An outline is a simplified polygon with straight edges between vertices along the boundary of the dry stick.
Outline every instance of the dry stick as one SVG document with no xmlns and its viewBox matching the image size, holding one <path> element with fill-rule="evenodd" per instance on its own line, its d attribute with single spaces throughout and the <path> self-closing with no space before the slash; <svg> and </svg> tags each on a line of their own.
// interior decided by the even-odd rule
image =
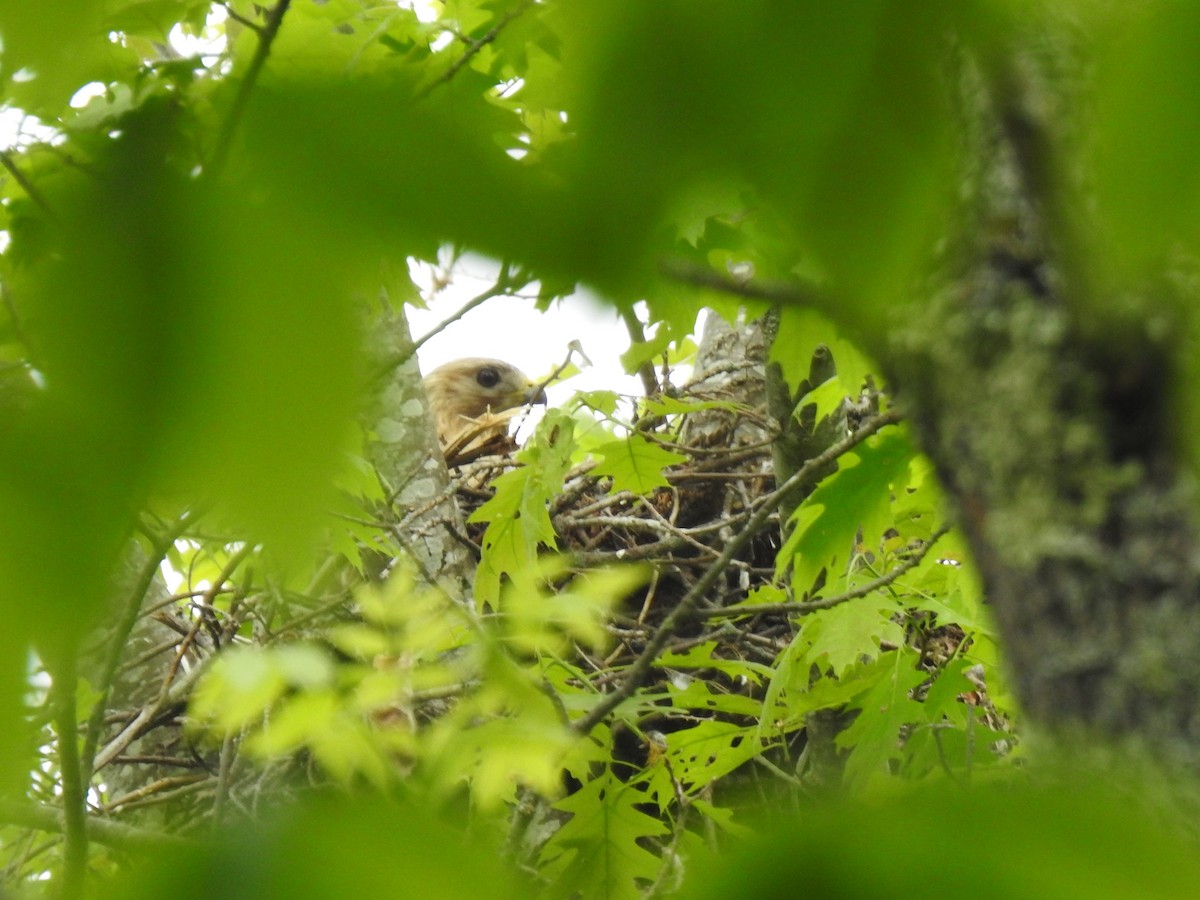
<svg viewBox="0 0 1200 900">
<path fill-rule="evenodd" d="M 599 702 L 590 712 L 574 723 L 573 728 L 579 734 L 586 735 L 618 706 L 632 695 L 645 681 L 658 654 L 682 625 L 695 614 L 696 607 L 737 555 L 757 534 L 783 500 L 809 480 L 813 474 L 886 426 L 898 423 L 902 418 L 893 410 L 867 422 L 856 431 L 807 462 L 780 487 L 766 498 L 744 528 L 739 531 L 720 556 L 705 572 L 658 627 L 637 659 L 631 664 L 622 683 Z"/>
<path fill-rule="evenodd" d="M 494 42 L 504 28 L 530 8 L 535 0 L 526 0 L 517 7 L 505 14 L 490 31 L 469 45 L 463 55 L 442 75 L 416 93 L 416 98 L 421 99 L 427 96 L 437 87 L 452 80 L 462 68 L 487 45 Z"/>
<path fill-rule="evenodd" d="M 924 545 L 888 573 L 847 592 L 831 597 L 818 600 L 749 605 L 697 611 L 697 618 L 712 618 L 780 613 L 785 614 L 792 613 L 805 614 L 831 608 L 845 602 L 865 596 L 892 583 L 904 574 L 920 564 L 937 541 L 950 530 L 950 526 L 944 525 L 935 531 Z"/>
<path fill-rule="evenodd" d="M 210 656 L 189 670 L 169 686 L 164 688 L 154 700 L 140 710 L 137 716 L 104 748 L 97 753 L 93 770 L 98 771 L 114 761 L 159 713 L 163 709 L 179 701 L 186 696 L 191 687 L 207 669 L 208 662 L 216 657 Z"/>
<path fill-rule="evenodd" d="M 84 746 L 81 762 L 84 780 L 89 783 L 94 769 L 95 757 L 110 696 L 128 640 L 140 615 L 143 601 L 159 569 L 162 560 L 174 542 L 198 518 L 190 512 L 180 516 L 166 533 L 157 539 L 139 574 L 137 581 L 126 601 L 126 606 L 114 632 L 101 675 L 101 690 L 86 727 Z"/>
<path fill-rule="evenodd" d="M 257 31 L 258 45 L 236 94 L 227 117 L 218 136 L 214 153 L 204 171 L 211 177 L 218 176 L 226 163 L 236 131 L 259 75 L 269 56 L 271 47 L 292 0 L 280 0 L 268 13 L 265 22 Z"/>
</svg>

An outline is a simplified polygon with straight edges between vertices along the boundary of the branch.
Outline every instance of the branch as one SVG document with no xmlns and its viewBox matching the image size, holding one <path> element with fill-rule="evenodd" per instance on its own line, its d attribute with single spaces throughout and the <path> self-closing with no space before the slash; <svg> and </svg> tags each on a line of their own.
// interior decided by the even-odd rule
<svg viewBox="0 0 1200 900">
<path fill-rule="evenodd" d="M 88 857 L 88 834 L 86 824 L 86 787 L 78 746 L 78 701 L 77 692 L 78 674 L 75 648 L 65 647 L 52 674 L 52 684 L 63 807 L 62 822 L 65 849 L 63 857 L 62 880 L 58 896 L 69 899 L 82 896 Z"/>
<path fill-rule="evenodd" d="M 123 850 L 134 850 L 176 848 L 187 846 L 188 842 L 182 838 L 156 830 L 143 829 L 92 817 L 86 817 L 87 838 L 97 843 Z M 0 821 L 11 825 L 55 833 L 63 833 L 65 829 L 62 811 L 35 804 L 0 800 Z"/>
<path fill-rule="evenodd" d="M 239 14 L 230 6 L 228 2 L 221 2 L 220 4 L 225 10 L 229 18 L 239 23 L 257 33 L 261 34 L 263 30 L 263 25 L 253 21 Z"/>
<path fill-rule="evenodd" d="M 127 599 L 124 611 L 113 634 L 101 674 L 100 695 L 96 701 L 86 727 L 83 753 L 81 759 L 84 780 L 89 782 L 94 769 L 95 757 L 111 693 L 129 637 L 140 615 L 143 601 L 169 548 L 188 526 L 193 525 L 196 517 L 189 512 L 180 516 L 165 533 L 158 537 L 138 576 L 137 580 Z"/>
<path fill-rule="evenodd" d="M 462 57 L 455 61 L 446 72 L 417 92 L 416 99 L 422 99 L 430 94 L 437 87 L 452 80 L 462 68 L 487 45 L 495 41 L 503 29 L 514 20 L 523 14 L 534 4 L 535 0 L 525 0 L 521 4 L 502 16 L 491 30 L 468 46 Z"/>
<path fill-rule="evenodd" d="M 235 134 L 259 75 L 270 53 L 271 47 L 292 0 L 279 0 L 269 12 L 263 25 L 256 29 L 258 40 L 256 51 L 239 86 L 228 115 L 218 135 L 216 147 L 206 170 L 213 177 L 218 176 L 227 161 Z"/>
<path fill-rule="evenodd" d="M 382 362 L 375 372 L 371 380 L 375 381 L 386 376 L 395 369 L 408 361 L 424 344 L 488 300 L 500 295 L 507 295 L 519 281 L 523 285 L 527 276 L 523 272 L 511 273 L 506 263 L 493 285 L 467 302 L 452 315 L 407 347 Z"/>
<path fill-rule="evenodd" d="M 645 360 L 639 365 L 637 373 L 642 383 L 644 394 L 647 398 L 656 397 L 660 392 L 660 387 L 655 372 L 653 364 L 650 360 Z M 647 343 L 642 323 L 635 313 L 631 308 L 624 308 L 619 312 L 630 336 L 631 341 L 634 345 Z"/>
<path fill-rule="evenodd" d="M 891 584 L 904 574 L 920 564 L 937 541 L 951 529 L 947 524 L 935 531 L 924 545 L 888 573 L 849 591 L 832 597 L 816 600 L 728 607 L 720 609 L 697 611 L 697 618 L 718 618 L 724 616 L 736 616 L 781 613 L 785 614 L 794 613 L 802 615 L 834 607 L 848 601 L 862 597 Z"/>
<path fill-rule="evenodd" d="M 664 276 L 681 283 L 714 290 L 741 297 L 791 305 L 802 305 L 821 310 L 826 309 L 831 303 L 812 287 L 798 282 L 765 282 L 736 280 L 707 267 L 675 259 L 669 259 L 660 262 L 660 271 Z"/>
<path fill-rule="evenodd" d="M 665 618 L 635 661 L 630 666 L 622 683 L 599 702 L 590 712 L 574 723 L 573 729 L 580 735 L 586 735 L 644 683 L 659 652 L 687 621 L 695 616 L 697 606 L 742 549 L 754 538 L 776 509 L 792 492 L 802 487 L 813 474 L 886 426 L 900 422 L 899 413 L 892 411 L 869 420 L 856 431 L 806 463 L 782 485 L 766 497 L 744 528 L 740 530 L 718 558 Z"/>
</svg>

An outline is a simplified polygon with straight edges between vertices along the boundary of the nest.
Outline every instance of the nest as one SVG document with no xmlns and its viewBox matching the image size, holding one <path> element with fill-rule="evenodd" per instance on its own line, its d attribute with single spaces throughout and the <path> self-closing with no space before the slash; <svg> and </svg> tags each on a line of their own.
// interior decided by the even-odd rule
<svg viewBox="0 0 1200 900">
<path fill-rule="evenodd" d="M 795 635 L 798 597 L 788 603 L 746 606 L 747 596 L 776 581 L 776 555 L 780 545 L 779 492 L 771 453 L 776 435 L 760 404 L 739 403 L 735 408 L 708 408 L 688 414 L 680 427 L 666 431 L 658 421 L 639 423 L 652 437 L 687 459 L 665 471 L 668 485 L 645 496 L 615 490 L 586 463 L 570 473 L 550 512 L 559 546 L 582 569 L 619 561 L 646 560 L 653 572 L 646 587 L 623 601 L 606 625 L 613 640 L 602 653 L 578 649 L 578 661 L 593 686 L 616 693 L 624 688 L 639 659 L 711 644 L 710 658 L 774 666 Z M 166 598 L 149 605 L 124 652 L 120 681 L 98 745 L 110 796 L 100 810 L 111 813 L 159 807 L 180 830 L 202 827 L 222 801 L 244 806 L 246 796 L 283 796 L 297 786 L 296 770 L 307 771 L 303 754 L 264 773 L 236 764 L 233 747 L 196 746 L 181 728 L 194 673 L 229 644 L 241 625 L 254 622 L 256 644 L 313 636 L 354 614 L 345 582 L 306 596 L 283 627 L 272 624 L 282 598 L 270 590 L 228 582 L 232 567 L 209 593 Z M 449 475 L 464 519 L 494 495 L 493 478 L 512 467 L 514 444 L 504 428 L 513 413 L 504 413 L 454 447 Z M 640 722 L 637 736 L 618 728 L 616 752 L 635 768 L 655 753 L 655 735 L 689 727 L 698 717 L 724 715 L 705 710 L 678 710 L 666 705 Z M 727 676 L 719 668 L 683 672 L 648 666 L 637 689 L 668 679 L 704 679 L 712 691 L 761 697 L 762 686 Z M 945 629 L 915 636 L 929 645 L 928 668 L 933 672 L 955 649 L 963 633 Z M 715 400 L 747 396 L 726 382 L 694 384 L 687 393 L 692 399 Z M 465 537 L 478 547 L 484 528 L 469 524 Z M 446 701 L 417 710 L 420 719 L 436 715 Z M 239 792 L 230 790 L 230 782 L 242 777 L 254 790 Z M 231 604 L 216 608 L 217 590 L 234 594 Z M 906 554 L 914 566 L 926 549 L 916 545 Z"/>
</svg>

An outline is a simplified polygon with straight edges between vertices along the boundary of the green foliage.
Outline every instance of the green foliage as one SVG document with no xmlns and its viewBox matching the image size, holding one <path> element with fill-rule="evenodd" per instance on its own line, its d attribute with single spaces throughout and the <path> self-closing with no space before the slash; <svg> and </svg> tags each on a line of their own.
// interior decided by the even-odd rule
<svg viewBox="0 0 1200 900">
<path fill-rule="evenodd" d="M 540 424 L 533 437 L 516 457 L 521 466 L 499 476 L 495 481 L 495 495 L 471 516 L 471 521 L 489 523 L 483 539 L 484 556 L 476 576 L 475 595 L 479 603 L 493 606 L 499 598 L 501 578 L 531 565 L 536 559 L 539 547 L 555 547 L 555 533 L 549 514 L 550 503 L 561 490 L 574 447 L 574 421 L 565 415 L 552 410 Z"/>
<path fill-rule="evenodd" d="M 846 567 L 848 554 L 860 532 L 863 542 L 870 545 L 880 540 L 894 520 L 890 507 L 891 491 L 903 492 L 914 450 L 906 439 L 896 434 L 886 434 L 870 440 L 844 457 L 838 473 L 822 484 L 793 515 L 793 532 L 779 554 L 777 572 L 782 573 L 790 563 L 793 573 L 793 583 L 800 594 L 808 591 L 821 571 L 832 560 L 839 560 Z M 830 570 L 827 583 L 834 586 L 841 583 L 835 572 Z"/>
<path fill-rule="evenodd" d="M 668 467 L 685 461 L 686 457 L 658 445 L 637 434 L 631 434 L 627 438 L 602 445 L 594 449 L 599 458 L 593 473 L 612 478 L 612 491 L 629 491 L 636 494 L 648 494 L 658 487 L 665 487 L 670 485 L 663 471 Z"/>
<path fill-rule="evenodd" d="M 582 789 L 555 804 L 556 809 L 572 816 L 547 845 L 542 863 L 552 880 L 545 893 L 547 897 L 579 896 L 587 898 L 634 898 L 639 896 L 638 879 L 653 883 L 663 863 L 641 843 L 645 838 L 664 835 L 669 831 L 658 819 L 638 809 L 645 799 L 641 792 L 615 778 L 611 770 L 588 781 Z"/>
<path fill-rule="evenodd" d="M 569 489 L 634 509 L 686 493 L 676 476 L 694 460 L 672 448 L 688 415 L 757 416 L 737 401 L 665 394 L 639 400 L 636 428 L 611 390 L 576 396 L 571 413 L 551 409 L 466 524 L 483 530 L 471 598 L 451 598 L 405 562 L 391 500 L 367 460 L 359 420 L 371 382 L 362 347 L 382 279 L 392 297 L 415 295 L 406 263 L 471 250 L 519 266 L 545 306 L 584 283 L 624 310 L 645 299 L 651 336 L 621 358 L 626 369 L 685 361 L 699 305 L 758 314 L 786 295 L 772 352 L 794 397 L 820 344 L 831 350 L 837 375 L 797 399 L 827 425 L 847 397 L 877 402 L 882 347 L 944 235 L 958 139 L 943 73 L 949 35 L 965 34 L 986 63 L 1017 27 L 1004 5 L 774 2 L 448 0 L 425 14 L 365 0 L 297 0 L 268 9 L 248 0 L 0 0 L 2 107 L 35 115 L 54 136 L 28 137 L 2 154 L 0 278 L 0 604 L 0 792 L 43 804 L 35 829 L 63 829 L 60 811 L 217 832 L 216 844 L 159 851 L 160 865 L 113 878 L 111 896 L 335 896 L 407 893 L 627 897 L 672 891 L 675 877 L 709 854 L 701 836 L 740 841 L 760 817 L 742 791 L 754 773 L 770 796 L 822 782 L 874 800 L 906 783 L 1011 778 L 1014 704 L 981 588 L 961 535 L 941 532 L 947 513 L 929 464 L 895 428 L 856 446 L 796 509 L 769 576 L 775 534 L 757 534 L 752 559 L 719 574 L 738 600 L 723 607 L 705 597 L 651 661 L 630 663 L 662 626 L 659 611 L 688 590 L 687 563 L 709 564 L 770 492 L 761 472 L 715 528 L 670 523 L 677 542 L 647 565 L 583 568 L 555 527 Z M 1079 252 L 1100 246 L 1103 280 L 1136 280 L 1170 252 L 1195 250 L 1194 99 L 1174 88 L 1195 81 L 1197 14 L 1176 3 L 1106 18 L 1099 32 L 1094 224 L 1071 223 Z M 779 890 L 887 889 L 928 874 L 913 843 L 953 860 L 976 859 L 978 821 L 1029 823 L 1029 812 L 986 797 L 975 807 L 928 801 L 905 832 L 885 812 L 805 811 L 772 869 L 744 861 L 710 886 L 714 896 Z M 129 750 L 99 735 L 128 711 L 111 694 L 156 659 L 145 717 L 156 724 L 186 709 L 186 740 L 161 758 L 215 768 L 222 792 L 247 769 L 307 775 L 340 793 L 246 831 L 226 808 L 190 819 L 185 782 L 153 820 L 134 791 L 114 804 L 104 768 Z M 1022 840 L 1008 828 L 987 872 L 1068 884 L 1070 847 Z M 68 847 L 3 827 L 0 861 L 21 878 L 71 885 Z M 1165 895 L 1184 893 L 1168 871 L 1193 849 L 1147 826 L 1132 835 Z M 164 650 L 133 640 L 131 618 L 163 572 L 181 584 L 146 613 L 186 636 Z M 50 683 L 98 728 L 70 747 L 49 708 Z M 1087 856 L 1098 872 L 1088 891 L 1132 891 L 1110 847 Z M 188 59 L 163 49 L 173 32 L 204 36 L 210 48 Z M 448 827 L 415 810 L 465 806 L 471 822 Z M 1101 844 L 1125 833 L 1100 804 L 1092 837 Z M 628 683 L 622 703 L 589 730 L 579 723 Z M 491 861 L 500 840 L 537 884 Z M 93 852 L 93 872 L 125 867 L 116 849 Z M 1064 832 L 1080 822 L 1050 802 L 1039 808 Z M 643 551 L 640 538 L 611 552 L 599 528 L 589 553 Z M 837 716 L 829 746 L 818 746 L 817 715 Z M 91 795 L 70 806 L 71 762 Z M 67 101 L 90 83 L 96 96 L 74 108 Z M 812 772 L 822 752 L 839 761 L 833 771 Z"/>
<path fill-rule="evenodd" d="M 734 896 L 790 896 L 800 887 L 834 898 L 920 897 L 928 892 L 931 880 L 967 878 L 956 870 L 977 865 L 989 873 L 983 885 L 972 888 L 983 897 L 1018 899 L 1033 895 L 1069 898 L 1108 897 L 1133 898 L 1186 894 L 1196 874 L 1194 840 L 1180 830 L 1146 815 L 1136 802 L 1113 802 L 1109 786 L 1073 779 L 1058 789 L 1008 785 L 999 790 L 935 791 L 903 795 L 876 804 L 820 804 L 801 815 L 780 817 L 756 840 L 730 854 L 703 862 L 681 896 L 696 900 Z M 913 848 L 933 848 L 954 874 L 930 869 L 930 858 Z M 1147 863 L 1133 868 L 1131 858 Z"/>
</svg>

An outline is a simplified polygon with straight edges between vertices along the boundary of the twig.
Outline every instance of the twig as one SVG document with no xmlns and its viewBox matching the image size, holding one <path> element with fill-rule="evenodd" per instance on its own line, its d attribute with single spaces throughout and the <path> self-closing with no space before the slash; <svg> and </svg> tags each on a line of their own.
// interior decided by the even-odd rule
<svg viewBox="0 0 1200 900">
<path fill-rule="evenodd" d="M 763 614 L 805 614 L 831 608 L 851 600 L 860 598 L 889 585 L 921 563 L 936 542 L 951 529 L 947 524 L 934 532 L 926 543 L 909 557 L 886 574 L 839 595 L 812 601 L 797 601 L 768 604 L 741 605 L 716 609 L 697 611 L 697 618 L 717 618 L 725 616 L 745 616 Z"/>
<path fill-rule="evenodd" d="M 77 664 L 75 648 L 65 647 L 52 674 L 58 750 L 63 805 L 62 830 L 65 845 L 60 896 L 68 900 L 82 896 L 88 856 L 88 835 L 86 823 L 86 795 L 85 780 L 78 747 Z"/>
<path fill-rule="evenodd" d="M 136 717 L 128 724 L 101 750 L 97 753 L 92 771 L 98 771 L 114 761 L 143 731 L 163 709 L 180 702 L 186 697 L 192 686 L 207 669 L 210 662 L 216 656 L 209 656 L 171 683 L 169 689 L 160 692 L 159 696 L 141 709 Z"/>
<path fill-rule="evenodd" d="M 229 18 L 252 30 L 257 33 L 261 34 L 264 26 L 239 14 L 230 6 L 228 2 L 223 2 L 220 4 L 225 10 Z"/>
<path fill-rule="evenodd" d="M 227 161 L 235 134 L 259 75 L 269 56 L 272 44 L 282 24 L 283 19 L 292 0 L 279 0 L 268 13 L 263 25 L 256 29 L 258 37 L 258 45 L 239 86 L 228 114 L 219 133 L 213 155 L 205 169 L 209 177 L 218 177 Z"/>
<path fill-rule="evenodd" d="M 535 0 L 527 0 L 501 17 L 495 26 L 488 32 L 480 38 L 471 43 L 460 58 L 453 63 L 446 72 L 417 92 L 416 99 L 422 99 L 430 94 L 436 88 L 452 80 L 462 68 L 487 45 L 495 41 L 503 29 L 525 12 L 534 4 Z"/>
<path fill-rule="evenodd" d="M 638 367 L 637 373 L 642 383 L 644 393 L 647 398 L 656 397 L 660 392 L 660 386 L 657 379 L 653 364 L 648 359 L 642 361 Z M 632 345 L 647 344 L 642 323 L 635 313 L 631 308 L 623 308 L 620 313 L 630 337 Z"/>
<path fill-rule="evenodd" d="M 213 777 L 205 773 L 164 777 L 125 794 L 111 801 L 103 807 L 107 811 L 117 811 L 160 802 L 169 797 L 174 797 L 181 793 L 195 792 Z"/>
<path fill-rule="evenodd" d="M 695 616 L 697 606 L 744 546 L 757 536 L 759 531 L 782 502 L 817 472 L 876 432 L 901 420 L 900 414 L 892 411 L 869 420 L 853 433 L 807 462 L 781 486 L 764 500 L 744 528 L 740 530 L 717 559 L 664 619 L 634 662 L 629 667 L 621 684 L 597 703 L 591 711 L 574 723 L 573 730 L 585 736 L 644 683 L 658 654 L 684 623 Z"/>
<path fill-rule="evenodd" d="M 373 374 L 372 381 L 382 378 L 409 360 L 424 344 L 488 300 L 509 293 L 521 279 L 527 277 L 520 273 L 510 273 L 507 263 L 502 269 L 494 284 L 484 291 L 471 299 L 453 314 L 406 348 L 384 360 Z"/>
</svg>

